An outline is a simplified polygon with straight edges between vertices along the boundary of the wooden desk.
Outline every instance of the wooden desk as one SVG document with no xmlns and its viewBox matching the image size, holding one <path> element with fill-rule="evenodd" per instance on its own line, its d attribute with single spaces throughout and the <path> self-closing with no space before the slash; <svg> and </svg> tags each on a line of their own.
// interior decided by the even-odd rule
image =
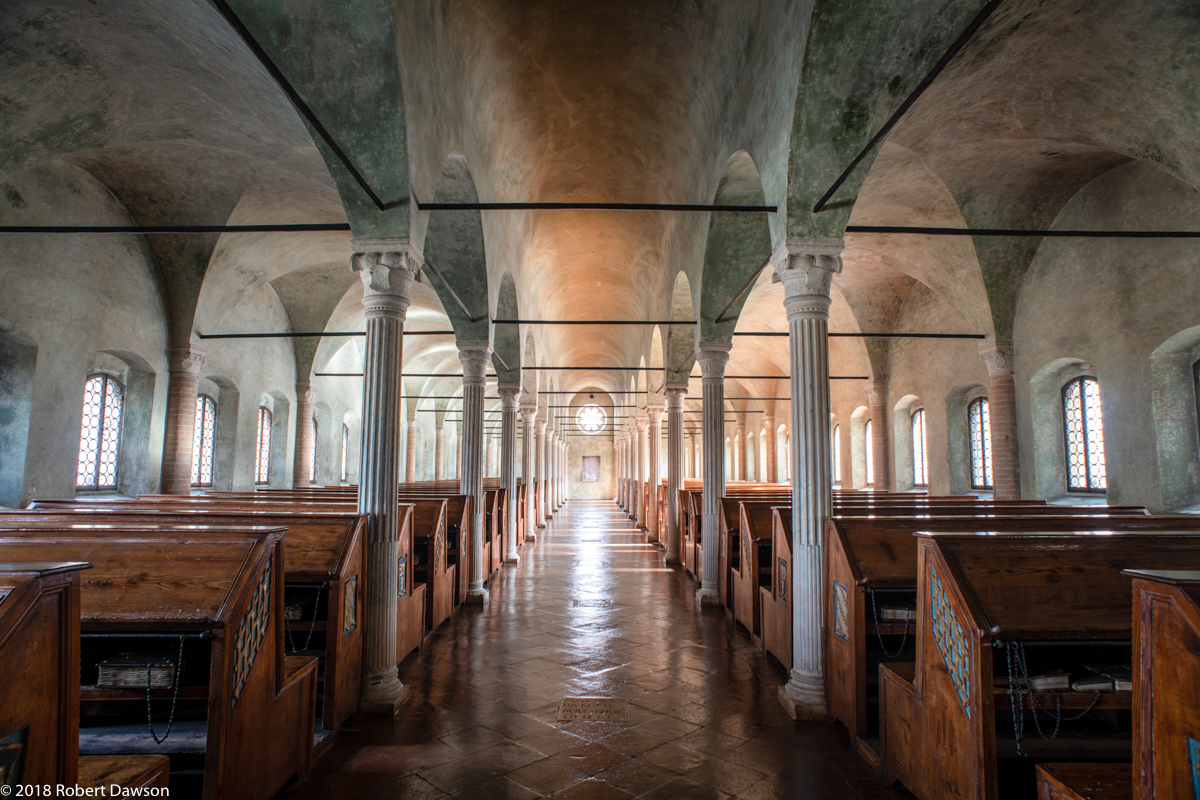
<svg viewBox="0 0 1200 800">
<path fill-rule="evenodd" d="M 759 588 L 763 650 L 775 656 L 786 669 L 790 670 L 793 662 L 792 633 L 791 580 L 792 573 L 792 511 L 790 505 L 771 507 L 770 584 Z"/>
</svg>

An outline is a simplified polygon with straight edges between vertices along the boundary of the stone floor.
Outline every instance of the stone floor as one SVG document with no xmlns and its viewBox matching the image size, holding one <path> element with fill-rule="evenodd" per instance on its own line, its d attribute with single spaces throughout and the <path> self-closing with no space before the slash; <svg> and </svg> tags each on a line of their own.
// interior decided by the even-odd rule
<svg viewBox="0 0 1200 800">
<path fill-rule="evenodd" d="M 844 731 L 824 723 L 794 724 L 774 699 L 785 673 L 779 662 L 756 651 L 747 635 L 719 611 L 700 612 L 692 598 L 696 585 L 678 568 L 670 570 L 612 502 L 571 501 L 523 552 L 519 567 L 505 567 L 490 583 L 491 599 L 485 610 L 463 609 L 424 649 L 401 664 L 401 679 L 412 688 L 412 700 L 394 720 L 353 720 L 306 778 L 280 795 L 288 800 L 337 797 L 374 798 L 630 798 L 899 798 L 851 751 Z M 627 722 L 556 721 L 562 697 L 625 698 L 628 702 Z"/>
</svg>

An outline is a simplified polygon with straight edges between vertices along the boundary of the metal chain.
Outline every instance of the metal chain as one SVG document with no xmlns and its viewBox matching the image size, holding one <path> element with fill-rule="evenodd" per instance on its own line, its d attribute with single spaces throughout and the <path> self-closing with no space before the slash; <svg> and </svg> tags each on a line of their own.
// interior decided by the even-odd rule
<svg viewBox="0 0 1200 800">
<path fill-rule="evenodd" d="M 160 744 L 168 738 L 172 730 L 179 691 L 182 682 L 183 658 L 185 635 L 179 635 L 179 651 L 174 673 L 174 684 L 168 723 L 166 731 L 161 738 L 155 732 L 152 716 L 151 705 L 151 675 L 152 663 L 147 663 L 147 721 L 149 732 L 156 743 Z"/>
<path fill-rule="evenodd" d="M 876 633 L 880 647 L 885 657 L 890 658 L 895 658 L 902 654 L 906 645 L 908 634 L 909 620 L 906 619 L 904 625 L 904 633 L 898 650 L 894 653 L 889 652 L 884 644 L 879 628 L 880 623 L 876 606 L 875 593 L 873 589 L 868 587 L 868 593 L 870 594 Z"/>
<path fill-rule="evenodd" d="M 316 592 L 313 615 L 303 650 L 308 651 L 319 615 L 319 606 L 322 595 L 324 584 L 318 584 L 316 588 Z M 285 611 L 285 628 L 287 635 L 289 652 L 293 653 L 298 652 L 293 639 L 293 633 L 290 621 L 288 620 Z"/>
<path fill-rule="evenodd" d="M 1013 717 L 1017 751 L 1020 755 L 1028 756 L 1021 746 L 1024 721 L 1024 694 L 1028 695 L 1030 707 L 1036 729 L 1043 740 L 1052 740 L 1057 737 L 1062 721 L 1073 721 L 1083 718 L 1094 708 L 1100 699 L 1101 692 L 1097 690 L 1092 701 L 1087 708 L 1076 715 L 1068 717 L 1061 716 L 1061 692 L 1054 692 L 1055 706 L 1053 717 L 1055 724 L 1053 732 L 1048 736 L 1042 731 L 1038 717 L 1038 710 L 1051 717 L 1049 709 L 1042 708 L 1036 699 L 1036 693 L 1030 688 L 1027 664 L 1023 644 L 1019 642 L 1006 642 L 1009 672 L 1009 694 Z M 1015 687 L 1013 664 L 1014 658 L 1024 680 L 1024 688 Z"/>
</svg>

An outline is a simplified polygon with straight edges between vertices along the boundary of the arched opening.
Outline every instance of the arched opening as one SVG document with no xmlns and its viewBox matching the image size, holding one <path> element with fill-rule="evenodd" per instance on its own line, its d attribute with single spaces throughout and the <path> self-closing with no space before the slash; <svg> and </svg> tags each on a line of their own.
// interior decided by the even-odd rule
<svg viewBox="0 0 1200 800">
<path fill-rule="evenodd" d="M 1063 498 L 1069 494 L 1079 497 L 1101 493 L 1092 491 L 1084 492 L 1070 488 L 1068 472 L 1069 456 L 1067 445 L 1068 418 L 1064 413 L 1066 409 L 1064 388 L 1080 377 L 1094 377 L 1097 369 L 1089 363 L 1075 358 L 1060 358 L 1046 364 L 1030 378 L 1030 403 L 1033 421 L 1035 480 L 1037 496 L 1047 499 Z M 1105 469 L 1105 491 L 1112 480 L 1111 470 Z M 1093 428 L 1093 433 L 1099 433 L 1102 441 L 1103 431 Z M 1097 403 L 1099 395 L 1097 389 L 1095 396 Z M 1076 456 L 1085 454 L 1082 449 Z"/>
<path fill-rule="evenodd" d="M 851 460 L 850 469 L 851 488 L 856 489 L 869 485 L 868 468 L 869 462 L 867 436 L 867 424 L 870 418 L 870 410 L 865 406 L 860 406 L 851 414 L 850 445 Z"/>
<path fill-rule="evenodd" d="M 917 486 L 928 487 L 928 463 L 925 450 L 924 435 L 924 413 L 921 414 L 920 441 L 915 430 L 916 418 L 916 411 L 921 408 L 921 401 L 917 396 L 910 394 L 902 397 L 895 405 L 893 411 L 893 450 L 896 491 L 905 491 Z"/>
<path fill-rule="evenodd" d="M 1162 506 L 1166 509 L 1180 509 L 1200 504 L 1200 326 L 1195 326 L 1173 335 L 1150 354 L 1151 392 L 1154 420 L 1157 463 Z"/>
<path fill-rule="evenodd" d="M 38 349 L 33 339 L 20 328 L 6 320 L 0 319 L 0 506 L 15 508 L 22 506 L 26 459 L 32 410 L 33 385 Z"/>
</svg>

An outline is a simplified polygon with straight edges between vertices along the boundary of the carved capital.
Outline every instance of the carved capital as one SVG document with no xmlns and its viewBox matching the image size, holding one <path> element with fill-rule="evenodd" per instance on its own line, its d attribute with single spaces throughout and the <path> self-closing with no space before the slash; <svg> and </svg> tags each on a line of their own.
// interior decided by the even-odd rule
<svg viewBox="0 0 1200 800">
<path fill-rule="evenodd" d="M 531 425 L 535 422 L 538 412 L 538 408 L 536 403 L 526 403 L 522 402 L 519 407 L 519 412 L 521 416 L 523 423 L 527 425 Z"/>
<path fill-rule="evenodd" d="M 502 410 L 508 412 L 516 412 L 518 409 L 521 388 L 519 384 L 500 384 L 498 387 L 498 393 L 501 399 Z"/>
<path fill-rule="evenodd" d="M 989 375 L 1010 374 L 1014 372 L 1014 350 L 1012 342 L 1006 341 L 986 341 L 978 347 L 978 351 L 987 368 Z"/>
<path fill-rule="evenodd" d="M 640 416 L 635 419 L 636 428 L 640 435 L 644 435 L 650 423 L 650 418 Z"/>
<path fill-rule="evenodd" d="M 486 341 L 459 341 L 457 345 L 463 370 L 463 385 L 484 386 L 486 379 L 486 371 L 492 352 L 492 346 Z"/>
<path fill-rule="evenodd" d="M 353 239 L 352 244 L 355 251 L 351 258 L 351 269 L 357 272 L 364 285 L 364 295 L 363 302 L 368 312 L 388 313 L 405 315 L 409 304 L 409 292 L 424 259 L 407 238 L 389 239 Z"/>
<path fill-rule="evenodd" d="M 869 384 L 865 388 L 865 392 L 870 406 L 880 406 L 886 404 L 888 387 L 886 382 L 878 382 Z"/>
<path fill-rule="evenodd" d="M 771 258 L 775 268 L 773 282 L 784 284 L 785 300 L 789 320 L 809 316 L 828 318 L 829 299 L 833 276 L 841 272 L 843 268 L 841 254 L 845 242 L 837 239 L 811 239 L 789 238 Z"/>
<path fill-rule="evenodd" d="M 547 419 L 537 419 L 536 424 L 539 437 L 540 436 L 544 436 L 547 425 Z"/>
<path fill-rule="evenodd" d="M 207 350 L 195 345 L 168 348 L 168 364 L 170 373 L 181 373 L 197 377 L 207 357 Z"/>
<path fill-rule="evenodd" d="M 296 384 L 296 391 L 298 402 L 306 402 L 310 405 L 315 404 L 317 397 L 317 389 L 309 380 L 298 380 Z"/>
<path fill-rule="evenodd" d="M 666 386 L 667 412 L 682 412 L 684 408 L 684 398 L 686 397 L 688 388 L 687 384 L 669 384 Z"/>
<path fill-rule="evenodd" d="M 648 405 L 645 409 L 648 416 L 650 424 L 655 425 L 660 425 L 663 414 L 667 411 L 665 405 Z"/>
<path fill-rule="evenodd" d="M 730 357 L 731 344 L 718 342 L 702 342 L 696 345 L 696 361 L 701 365 L 702 377 L 703 382 L 718 381 L 723 381 L 725 368 Z"/>
</svg>

